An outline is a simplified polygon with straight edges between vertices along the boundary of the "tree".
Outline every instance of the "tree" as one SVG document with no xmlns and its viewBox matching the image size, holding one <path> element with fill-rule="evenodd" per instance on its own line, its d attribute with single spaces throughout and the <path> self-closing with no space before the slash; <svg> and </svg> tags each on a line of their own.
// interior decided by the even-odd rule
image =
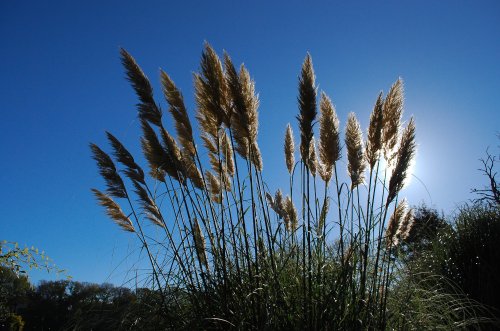
<svg viewBox="0 0 500 331">
<path fill-rule="evenodd" d="M 485 202 L 491 205 L 495 205 L 500 206 L 500 187 L 497 181 L 496 177 L 497 173 L 495 169 L 498 164 L 498 158 L 490 153 L 488 149 L 486 151 L 486 158 L 481 158 L 482 168 L 478 169 L 488 178 L 488 185 L 480 189 L 472 189 L 472 192 L 477 194 L 478 198 L 474 199 L 474 202 Z M 500 138 L 500 134 L 498 137 Z"/>
<path fill-rule="evenodd" d="M 401 243 L 400 247 L 402 252 L 404 252 L 406 257 L 413 258 L 421 254 L 422 252 L 431 248 L 434 240 L 442 230 L 451 227 L 444 218 L 445 217 L 435 209 L 429 207 L 424 204 L 413 208 L 414 214 L 413 222 L 410 225 L 407 236 Z"/>
<path fill-rule="evenodd" d="M 0 330 L 16 330 L 21 329 L 24 324 L 22 317 L 17 312 L 27 304 L 27 296 L 32 290 L 31 285 L 26 276 L 23 275 L 19 276 L 11 269 L 4 266 L 0 266 Z"/>
</svg>

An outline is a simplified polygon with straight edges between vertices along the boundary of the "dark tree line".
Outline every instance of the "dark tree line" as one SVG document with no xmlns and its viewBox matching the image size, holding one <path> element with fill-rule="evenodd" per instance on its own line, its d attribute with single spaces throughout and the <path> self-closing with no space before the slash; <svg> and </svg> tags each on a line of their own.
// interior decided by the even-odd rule
<svg viewBox="0 0 500 331">
<path fill-rule="evenodd" d="M 96 284 L 65 280 L 55 281 L 42 281 L 38 286 L 32 286 L 25 276 L 18 276 L 11 269 L 0 267 L 0 330 L 160 330 L 165 329 L 165 314 L 159 313 L 160 301 L 158 294 L 154 291 L 143 288 L 133 291 L 127 288 L 117 287 L 110 284 Z"/>
</svg>

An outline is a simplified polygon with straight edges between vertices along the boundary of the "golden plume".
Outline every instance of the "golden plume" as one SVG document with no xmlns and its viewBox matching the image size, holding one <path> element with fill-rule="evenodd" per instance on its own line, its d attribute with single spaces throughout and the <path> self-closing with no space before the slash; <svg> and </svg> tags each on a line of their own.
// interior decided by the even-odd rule
<svg viewBox="0 0 500 331">
<path fill-rule="evenodd" d="M 313 136 L 310 142 L 309 152 L 308 163 L 308 167 L 310 171 L 314 178 L 316 176 L 317 166 L 318 165 L 316 153 L 316 144 L 314 136 Z"/>
<path fill-rule="evenodd" d="M 375 165 L 375 164 L 379 158 L 382 145 L 383 114 L 383 107 L 384 103 L 382 93 L 381 91 L 379 94 L 373 110 L 370 116 L 370 122 L 368 130 L 366 148 L 366 158 L 371 170 Z"/>
<path fill-rule="evenodd" d="M 204 187 L 203 183 L 203 179 L 200 171 L 196 165 L 192 155 L 182 150 L 181 152 L 182 156 L 182 160 L 183 166 L 186 172 L 186 176 L 191 180 L 194 186 L 200 189 Z"/>
<path fill-rule="evenodd" d="M 299 124 L 301 135 L 301 139 L 300 150 L 302 159 L 306 164 L 308 163 L 310 142 L 313 136 L 313 123 L 317 115 L 316 96 L 315 78 L 311 55 L 307 54 L 302 66 L 301 75 L 299 78 L 299 95 L 298 100 L 300 113 L 297 117 Z"/>
<path fill-rule="evenodd" d="M 266 192 L 266 198 L 271 209 L 275 211 L 279 218 L 284 218 L 286 213 L 285 203 L 283 199 L 282 191 L 278 189 L 275 194 L 275 195 L 274 199 L 270 194 Z"/>
<path fill-rule="evenodd" d="M 404 198 L 397 206 L 394 212 L 391 216 L 385 233 L 387 247 L 396 246 L 398 243 L 397 239 L 395 235 L 401 221 L 405 218 L 407 206 L 406 200 Z"/>
<path fill-rule="evenodd" d="M 175 84 L 169 76 L 162 69 L 160 73 L 163 91 L 165 97 L 170 106 L 169 111 L 172 115 L 174 119 L 178 138 L 181 145 L 191 156 L 195 155 L 195 146 L 191 124 L 184 102 L 182 94 L 177 88 Z"/>
<path fill-rule="evenodd" d="M 208 117 L 210 123 L 213 121 L 217 129 L 224 123 L 229 128 L 231 114 L 229 110 L 229 106 L 228 89 L 221 61 L 212 47 L 206 42 L 205 49 L 202 54 L 200 74 L 195 74 L 195 89 L 196 101 L 198 105 L 198 116 L 203 117 Z"/>
<path fill-rule="evenodd" d="M 139 197 L 138 201 L 144 213 L 145 217 L 157 226 L 165 227 L 164 220 L 163 222 L 163 217 L 160 210 L 153 199 L 149 195 L 143 185 L 136 181 L 133 181 L 134 191 L 137 195 Z"/>
<path fill-rule="evenodd" d="M 284 217 L 287 230 L 292 231 L 292 232 L 296 230 L 298 225 L 297 210 L 290 197 L 287 196 L 284 203 L 285 211 L 285 217 Z"/>
<path fill-rule="evenodd" d="M 115 158 L 127 168 L 123 171 L 131 180 L 141 182 L 139 183 L 145 184 L 145 178 L 144 173 L 142 169 L 135 161 L 133 157 L 130 152 L 126 149 L 120 141 L 110 133 L 106 132 L 109 141 L 113 148 Z"/>
<path fill-rule="evenodd" d="M 210 192 L 212 201 L 217 202 L 215 203 L 221 204 L 222 202 L 222 198 L 221 185 L 220 181 L 211 171 L 207 170 L 205 173 L 205 177 L 207 178 L 207 182 L 208 188 Z"/>
<path fill-rule="evenodd" d="M 384 153 L 384 157 L 389 166 L 392 166 L 394 161 L 396 148 L 399 137 L 398 137 L 401 124 L 401 119 L 403 111 L 403 104 L 404 100 L 403 91 L 403 83 L 400 77 L 391 87 L 391 88 L 385 99 L 383 107 L 383 122 L 382 137 Z"/>
<path fill-rule="evenodd" d="M 287 126 L 285 137 L 284 149 L 286 165 L 289 173 L 291 174 L 292 173 L 295 162 L 294 151 L 295 153 L 295 147 L 293 133 L 290 123 Z"/>
<path fill-rule="evenodd" d="M 97 163 L 101 176 L 105 179 L 107 187 L 107 192 L 112 196 L 119 198 L 126 198 L 127 196 L 126 190 L 123 181 L 116 168 L 111 158 L 95 144 L 91 143 L 90 147 L 92 151 L 94 159 Z"/>
<path fill-rule="evenodd" d="M 258 145 L 255 141 L 251 146 L 252 150 L 252 162 L 257 170 L 260 171 L 264 170 L 263 169 L 263 162 L 262 157 L 259 146 Z"/>
<path fill-rule="evenodd" d="M 233 152 L 231 142 L 229 138 L 229 137 L 225 131 L 223 131 L 221 141 L 221 149 L 222 155 L 224 162 L 224 164 L 227 170 L 228 175 L 232 177 L 235 173 L 235 166 L 233 156 Z"/>
<path fill-rule="evenodd" d="M 351 189 L 353 189 L 364 181 L 364 173 L 366 165 L 363 152 L 362 133 L 359 123 L 356 118 L 354 113 L 351 112 L 348 117 L 346 129 L 346 136 L 345 141 L 347 149 L 348 163 L 348 172 L 351 179 Z"/>
<path fill-rule="evenodd" d="M 206 254 L 206 250 L 205 248 L 206 246 L 205 239 L 201 230 L 198 220 L 194 217 L 193 233 L 193 237 L 195 245 L 196 252 L 200 263 L 204 265 L 207 269 L 209 268 Z"/>
<path fill-rule="evenodd" d="M 404 241 L 408 238 L 411 231 L 413 227 L 414 221 L 414 212 L 412 208 L 411 208 L 406 212 L 405 216 L 399 226 L 396 234 L 398 238 L 402 241 Z"/>
<path fill-rule="evenodd" d="M 340 159 L 340 148 L 339 125 L 339 121 L 335 111 L 335 109 L 331 101 L 325 93 L 321 93 L 320 109 L 321 113 L 320 120 L 320 131 L 319 154 L 321 162 L 320 175 L 325 182 L 329 181 L 332 175 L 334 163 Z"/>
<path fill-rule="evenodd" d="M 226 73 L 227 84 L 229 87 L 232 103 L 231 129 L 236 146 L 235 150 L 244 158 L 247 159 L 249 154 L 249 148 L 252 147 L 254 155 L 251 160 L 258 170 L 262 170 L 262 160 L 257 142 L 258 126 L 258 115 L 259 99 L 255 92 L 255 84 L 246 68 L 242 64 L 238 74 L 227 52 L 224 58 Z"/>
<path fill-rule="evenodd" d="M 141 120 L 141 124 L 143 132 L 143 136 L 141 138 L 141 143 L 143 152 L 149 164 L 150 170 L 150 175 L 154 178 L 160 181 L 165 182 L 165 172 L 168 170 L 169 173 L 175 174 L 175 171 L 172 166 L 173 165 L 169 162 L 169 158 L 165 150 L 159 141 L 157 136 L 155 132 L 146 120 Z"/>
<path fill-rule="evenodd" d="M 167 130 L 162 127 L 161 126 L 160 130 L 164 145 L 166 153 L 169 159 L 169 162 L 172 166 L 170 172 L 166 169 L 168 174 L 173 178 L 177 180 L 182 183 L 184 183 L 186 172 L 185 170 L 181 152 L 174 138 L 169 134 Z"/>
<path fill-rule="evenodd" d="M 127 78 L 131 83 L 140 101 L 137 105 L 138 108 L 139 116 L 142 120 L 146 120 L 157 126 L 161 125 L 162 112 L 155 102 L 153 96 L 153 90 L 148 79 L 142 70 L 138 65 L 135 60 L 125 49 L 121 48 L 120 53 L 123 66 L 125 67 Z"/>
<path fill-rule="evenodd" d="M 396 158 L 395 167 L 389 182 L 389 191 L 386 203 L 386 206 L 389 205 L 403 187 L 408 174 L 407 172 L 415 154 L 416 149 L 415 136 L 415 124 L 413 118 L 411 118 L 401 137 L 399 148 L 396 154 Z"/>
<path fill-rule="evenodd" d="M 124 214 L 120 207 L 112 198 L 96 189 L 92 189 L 92 191 L 96 197 L 98 201 L 101 206 L 105 207 L 107 215 L 114 220 L 116 224 L 117 224 L 124 230 L 130 232 L 135 232 L 133 225 L 129 218 Z"/>
</svg>

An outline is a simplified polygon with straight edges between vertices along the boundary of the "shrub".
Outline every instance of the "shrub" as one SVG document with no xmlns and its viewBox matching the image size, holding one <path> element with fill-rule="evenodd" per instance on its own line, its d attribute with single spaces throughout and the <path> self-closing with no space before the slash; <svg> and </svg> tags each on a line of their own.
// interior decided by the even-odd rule
<svg viewBox="0 0 500 331">
<path fill-rule="evenodd" d="M 477 205 L 463 208 L 456 218 L 453 230 L 443 236 L 444 255 L 446 259 L 438 264 L 440 272 L 460 286 L 460 288 L 472 298 L 500 310 L 500 281 L 498 277 L 500 270 L 500 252 L 497 245 L 500 241 L 500 210 L 495 207 L 489 207 L 482 205 Z"/>
<path fill-rule="evenodd" d="M 411 266 L 412 270 L 416 273 L 434 274 L 433 282 L 427 281 L 423 283 L 427 289 L 438 286 L 444 290 L 443 294 L 460 293 L 463 300 L 469 300 L 470 305 L 478 308 L 479 312 L 472 309 L 469 316 L 479 316 L 490 317 L 484 321 L 493 323 L 495 328 L 499 327 L 500 315 L 500 283 L 498 278 L 500 255 L 497 245 L 500 239 L 500 210 L 492 204 L 476 204 L 462 207 L 458 214 L 454 218 L 452 224 L 441 229 L 432 243 Z"/>
</svg>

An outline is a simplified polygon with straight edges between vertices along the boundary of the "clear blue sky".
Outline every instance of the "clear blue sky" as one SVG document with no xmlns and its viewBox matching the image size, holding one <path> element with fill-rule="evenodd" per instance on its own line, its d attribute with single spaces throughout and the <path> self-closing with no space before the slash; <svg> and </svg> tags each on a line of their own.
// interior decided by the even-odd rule
<svg viewBox="0 0 500 331">
<path fill-rule="evenodd" d="M 306 51 L 312 54 L 319 87 L 333 98 L 343 127 L 350 111 L 356 111 L 364 129 L 379 90 L 386 91 L 399 75 L 404 79 L 406 92 L 405 120 L 413 113 L 416 119 L 418 150 L 415 172 L 431 194 L 415 179 L 404 193 L 414 205 L 423 201 L 450 214 L 461 203 L 471 198 L 470 189 L 486 183 L 477 170 L 487 145 L 497 152 L 500 115 L 500 1 L 223 1 L 133 1 L 1 1 L 0 6 L 0 238 L 40 247 L 77 280 L 122 283 L 126 278 L 123 273 L 113 270 L 134 246 L 133 237 L 119 230 L 96 204 L 89 189 L 104 187 L 88 148 L 89 141 L 105 146 L 104 130 L 110 130 L 137 155 L 140 149 L 134 94 L 125 79 L 118 55 L 119 47 L 124 47 L 136 58 L 159 92 L 158 71 L 160 67 L 167 71 L 183 91 L 190 111 L 194 114 L 192 72 L 197 71 L 204 40 L 209 41 L 217 51 L 228 50 L 236 63 L 244 62 L 255 80 L 261 101 L 259 141 L 264 159 L 264 177 L 269 179 L 271 186 L 286 185 L 285 167 L 281 150 L 285 126 L 290 121 L 295 127 L 297 78 Z M 118 270 L 126 270 L 135 261 L 128 261 Z M 47 276 L 33 273 L 34 280 Z M 157 100 L 164 102 L 157 92 Z"/>
</svg>

